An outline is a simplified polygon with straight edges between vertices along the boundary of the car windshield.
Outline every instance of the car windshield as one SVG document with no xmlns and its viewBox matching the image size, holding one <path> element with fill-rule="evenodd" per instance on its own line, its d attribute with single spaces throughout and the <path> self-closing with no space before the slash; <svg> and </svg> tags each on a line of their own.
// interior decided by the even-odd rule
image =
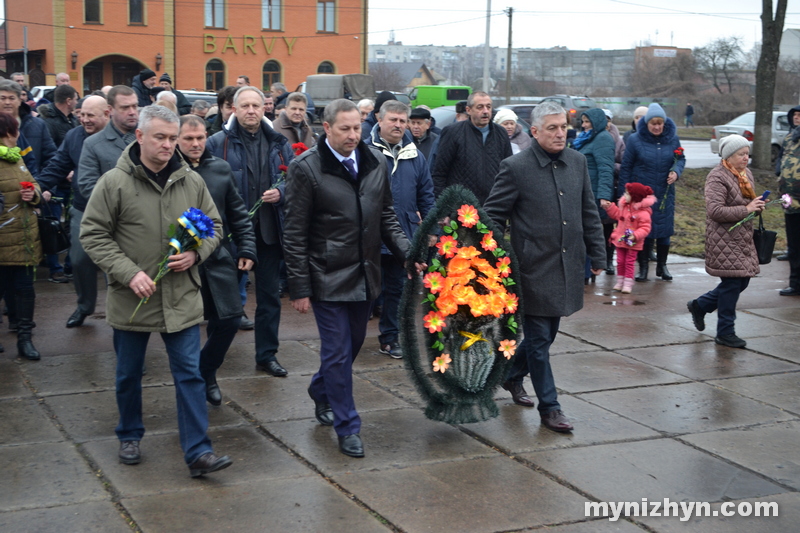
<svg viewBox="0 0 800 533">
<path fill-rule="evenodd" d="M 727 125 L 738 126 L 753 126 L 755 119 L 755 112 L 750 112 L 742 115 L 730 121 Z"/>
</svg>

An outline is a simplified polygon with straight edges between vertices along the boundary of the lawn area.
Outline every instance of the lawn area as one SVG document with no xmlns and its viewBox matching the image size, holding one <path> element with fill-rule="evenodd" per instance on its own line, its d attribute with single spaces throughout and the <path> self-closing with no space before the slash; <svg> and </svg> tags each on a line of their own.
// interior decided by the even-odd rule
<svg viewBox="0 0 800 533">
<path fill-rule="evenodd" d="M 704 185 L 706 176 L 711 169 L 707 168 L 699 169 L 686 169 L 676 185 L 675 233 L 672 238 L 672 251 L 678 254 L 697 257 L 704 257 L 705 221 Z M 765 228 L 778 232 L 778 237 L 775 247 L 775 251 L 783 251 L 786 246 L 783 209 L 776 204 L 768 206 L 763 215 Z M 777 194 L 777 179 L 772 172 L 753 170 L 756 183 L 756 193 L 760 194 L 765 190 L 772 190 L 771 198 L 775 198 Z M 652 209 L 658 209 L 656 204 Z"/>
</svg>

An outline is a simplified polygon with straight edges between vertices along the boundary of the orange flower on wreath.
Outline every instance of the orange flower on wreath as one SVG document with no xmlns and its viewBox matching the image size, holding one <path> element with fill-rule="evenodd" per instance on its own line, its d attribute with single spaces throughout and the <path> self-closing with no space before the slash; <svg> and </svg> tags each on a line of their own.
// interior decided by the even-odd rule
<svg viewBox="0 0 800 533">
<path fill-rule="evenodd" d="M 516 346 L 516 340 L 501 340 L 498 350 L 502 352 L 506 359 L 510 359 L 515 354 Z"/>
<path fill-rule="evenodd" d="M 496 267 L 502 277 L 507 277 L 511 274 L 511 270 L 510 265 L 511 261 L 509 257 L 503 257 L 497 262 Z"/>
<path fill-rule="evenodd" d="M 458 251 L 456 255 L 457 257 L 470 260 L 479 256 L 481 252 L 472 246 L 467 246 L 465 247 L 461 247 Z"/>
<path fill-rule="evenodd" d="M 465 204 L 457 211 L 458 215 L 458 219 L 464 227 L 470 228 L 476 225 L 479 220 L 478 212 L 475 207 L 467 204 Z"/>
<path fill-rule="evenodd" d="M 423 283 L 426 288 L 433 294 L 440 292 L 444 286 L 445 278 L 438 272 L 433 272 L 425 275 L 423 279 Z"/>
<path fill-rule="evenodd" d="M 444 373 L 447 369 L 452 360 L 449 354 L 442 354 L 442 355 L 433 360 L 433 368 L 434 372 L 439 372 Z"/>
<path fill-rule="evenodd" d="M 430 333 L 435 333 L 441 331 L 445 325 L 445 321 L 443 316 L 438 312 L 434 311 L 430 311 L 423 319 L 424 327 L 428 329 Z"/>
<path fill-rule="evenodd" d="M 494 251 L 497 247 L 497 242 L 493 237 L 491 233 L 486 233 L 480 243 L 482 248 L 487 251 Z"/>
<path fill-rule="evenodd" d="M 517 295 L 512 293 L 507 293 L 504 295 L 506 312 L 512 314 L 516 312 L 518 308 L 519 304 L 519 299 Z"/>
<path fill-rule="evenodd" d="M 458 250 L 458 243 L 453 237 L 449 236 L 442 236 L 436 246 L 439 250 L 439 254 L 447 258 L 452 258 Z"/>
</svg>

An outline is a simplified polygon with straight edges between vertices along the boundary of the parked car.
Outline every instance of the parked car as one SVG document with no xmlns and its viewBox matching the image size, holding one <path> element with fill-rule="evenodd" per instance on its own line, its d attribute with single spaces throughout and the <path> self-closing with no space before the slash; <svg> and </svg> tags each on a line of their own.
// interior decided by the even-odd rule
<svg viewBox="0 0 800 533">
<path fill-rule="evenodd" d="M 531 121 L 531 115 L 533 110 L 538 104 L 508 104 L 504 105 L 500 105 L 497 109 L 509 109 L 513 111 L 518 117 L 528 123 L 532 122 Z"/>
<path fill-rule="evenodd" d="M 42 98 L 43 94 L 49 90 L 53 89 L 57 86 L 35 86 L 29 90 L 29 95 L 36 103 Z"/>
<path fill-rule="evenodd" d="M 213 92 L 198 91 L 194 90 L 189 90 L 177 89 L 186 97 L 188 101 L 192 104 L 197 100 L 205 100 L 212 106 L 216 105 L 217 101 L 217 93 Z"/>
<path fill-rule="evenodd" d="M 594 100 L 586 96 L 553 95 L 543 98 L 541 103 L 548 101 L 553 101 L 561 105 L 568 113 L 571 122 L 575 127 L 579 127 L 579 118 L 581 113 L 588 109 L 597 107 Z"/>
<path fill-rule="evenodd" d="M 710 145 L 711 151 L 717 155 L 719 152 L 719 141 L 726 136 L 733 134 L 737 134 L 746 138 L 750 143 L 752 149 L 752 142 L 754 138 L 755 124 L 755 111 L 743 114 L 726 124 L 715 126 L 713 129 Z M 788 122 L 787 113 L 783 111 L 773 111 L 771 134 L 771 155 L 773 163 L 777 159 L 779 151 L 784 139 L 790 128 Z"/>
</svg>

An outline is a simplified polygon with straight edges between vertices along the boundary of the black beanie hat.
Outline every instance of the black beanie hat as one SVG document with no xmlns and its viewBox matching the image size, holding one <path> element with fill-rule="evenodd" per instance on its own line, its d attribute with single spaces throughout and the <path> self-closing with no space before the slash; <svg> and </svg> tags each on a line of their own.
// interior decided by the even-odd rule
<svg viewBox="0 0 800 533">
<path fill-rule="evenodd" d="M 143 81 L 151 78 L 156 76 L 155 72 L 147 68 L 144 68 L 146 69 L 141 70 L 139 74 L 141 80 Z"/>
<path fill-rule="evenodd" d="M 165 72 L 165 73 L 162 74 L 159 79 L 159 82 L 163 82 L 165 81 L 169 83 L 171 86 L 172 82 L 171 78 L 169 74 Z"/>
<path fill-rule="evenodd" d="M 377 115 L 383 103 L 390 100 L 397 100 L 396 96 L 392 93 L 388 91 L 383 91 L 377 95 L 375 104 L 374 113 Z"/>
</svg>

